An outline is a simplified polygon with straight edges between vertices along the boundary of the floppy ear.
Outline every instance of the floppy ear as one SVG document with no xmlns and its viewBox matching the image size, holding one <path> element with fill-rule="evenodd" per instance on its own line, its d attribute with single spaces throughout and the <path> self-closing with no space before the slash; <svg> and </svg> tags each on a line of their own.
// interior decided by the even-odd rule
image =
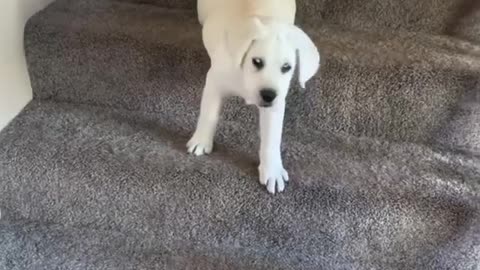
<svg viewBox="0 0 480 270">
<path fill-rule="evenodd" d="M 305 87 L 306 82 L 312 78 L 318 70 L 320 65 L 320 55 L 318 50 L 316 46 L 307 34 L 302 30 L 298 27 L 294 25 L 289 25 L 288 37 L 290 41 L 296 49 L 298 53 L 299 59 L 299 82 L 302 88 L 306 88 Z"/>
<path fill-rule="evenodd" d="M 236 23 L 232 24 L 226 31 L 226 45 L 229 52 L 235 65 L 237 66 L 241 66 L 243 62 L 246 53 L 254 40 L 262 36 L 265 32 L 265 28 L 259 19 L 254 17 L 252 17 L 245 20 L 240 20 Z"/>
</svg>

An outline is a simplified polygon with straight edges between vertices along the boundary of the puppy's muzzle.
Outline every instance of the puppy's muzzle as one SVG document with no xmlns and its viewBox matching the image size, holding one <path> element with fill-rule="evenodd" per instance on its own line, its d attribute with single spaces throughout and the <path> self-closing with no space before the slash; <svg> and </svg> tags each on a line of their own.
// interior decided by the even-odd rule
<svg viewBox="0 0 480 270">
<path fill-rule="evenodd" d="M 263 107 L 270 107 L 277 96 L 276 91 L 272 89 L 268 88 L 265 88 L 260 91 L 261 102 L 260 106 Z"/>
</svg>

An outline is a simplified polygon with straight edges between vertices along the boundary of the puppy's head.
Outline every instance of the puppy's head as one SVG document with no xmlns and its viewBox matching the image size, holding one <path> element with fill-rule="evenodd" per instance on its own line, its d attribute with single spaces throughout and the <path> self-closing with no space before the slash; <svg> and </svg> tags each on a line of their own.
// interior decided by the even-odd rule
<svg viewBox="0 0 480 270">
<path fill-rule="evenodd" d="M 245 90 L 243 96 L 248 103 L 252 103 L 264 107 L 270 107 L 279 101 L 283 101 L 288 93 L 290 84 L 296 65 L 296 57 L 298 52 L 299 66 L 299 80 L 301 87 L 305 89 L 305 83 L 317 72 L 320 62 L 320 55 L 315 45 L 305 32 L 293 25 L 275 22 L 262 22 L 257 18 L 251 18 L 232 33 L 227 34 L 227 44 L 232 56 L 234 63 L 242 71 Z"/>
</svg>

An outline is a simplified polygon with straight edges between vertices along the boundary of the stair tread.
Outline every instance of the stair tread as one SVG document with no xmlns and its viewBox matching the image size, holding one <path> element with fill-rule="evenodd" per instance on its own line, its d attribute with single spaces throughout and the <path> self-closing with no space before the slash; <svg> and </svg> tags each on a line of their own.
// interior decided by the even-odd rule
<svg viewBox="0 0 480 270">
<path fill-rule="evenodd" d="M 245 130 L 237 121 L 223 121 L 219 128 L 215 152 L 210 156 L 197 158 L 186 154 L 184 145 L 192 131 L 192 124 L 173 116 L 48 101 L 34 100 L 0 135 L 0 199 L 1 210 L 8 216 L 20 217 L 38 222 L 117 231 L 137 241 L 159 242 L 168 247 L 183 241 L 204 249 L 246 250 L 246 257 L 262 258 L 289 267 L 300 263 L 309 269 L 320 267 L 363 269 L 371 268 L 436 269 L 441 266 L 472 267 L 478 262 L 479 256 L 471 246 L 478 246 L 480 169 L 479 157 L 461 155 L 410 143 L 386 143 L 367 138 L 343 137 L 325 132 L 300 134 L 286 131 L 284 157 L 292 179 L 284 193 L 272 197 L 258 184 L 256 176 L 256 130 Z"/>
<path fill-rule="evenodd" d="M 478 26 L 480 22 L 478 18 L 480 5 L 476 1 L 454 0 L 407 0 L 401 1 L 369 0 L 360 1 L 356 0 L 297 0 L 297 22 L 315 24 L 334 24 L 353 29 L 378 32 L 404 31 L 413 31 L 425 33 L 444 34 L 457 36 L 478 41 Z M 195 10 L 197 1 L 193 0 L 116 0 L 130 3 L 154 5 L 164 7 Z"/>
<path fill-rule="evenodd" d="M 279 269 L 273 265 L 268 265 L 267 259 L 250 257 L 248 261 L 238 258 L 239 250 L 234 254 L 226 252 L 226 250 L 200 249 L 191 243 L 180 243 L 176 246 L 164 246 L 161 241 L 145 241 L 126 236 L 120 232 L 113 230 L 104 230 L 87 227 L 64 226 L 60 224 L 38 222 L 22 219 L 14 219 L 10 220 L 2 219 L 0 225 L 0 266 L 10 270 L 22 270 L 26 269 L 47 270 L 54 268 L 67 270 L 94 269 L 129 269 L 133 270 L 148 269 L 250 269 L 258 270 L 263 269 Z"/>
<path fill-rule="evenodd" d="M 198 23 L 196 11 L 137 5 L 109 0 L 96 1 L 88 0 L 80 2 L 71 0 L 59 0 L 53 5 L 36 15 L 29 23 L 35 30 L 50 34 L 61 32 L 70 33 L 75 32 L 98 37 L 102 39 L 117 38 L 130 38 L 138 42 L 145 43 L 155 46 L 169 45 L 188 49 L 205 51 L 201 39 L 201 29 Z M 399 31 L 383 32 L 369 32 L 358 30 L 351 30 L 335 25 L 322 24 L 318 25 L 302 25 L 304 30 L 312 37 L 321 51 L 332 57 L 340 57 L 347 58 L 351 61 L 373 65 L 416 64 L 430 65 L 430 68 L 476 71 L 480 68 L 480 46 L 457 38 L 445 35 Z M 374 57 L 376 62 L 371 62 Z"/>
<path fill-rule="evenodd" d="M 59 0 L 31 19 L 27 25 L 25 42 L 27 59 L 35 97 L 45 99 L 171 114 L 194 121 L 198 108 L 205 75 L 209 66 L 209 61 L 201 41 L 200 29 L 194 12 L 131 4 L 106 0 L 99 1 L 89 0 L 83 1 Z M 376 137 L 398 141 L 429 141 L 448 119 L 450 112 L 458 106 L 458 96 L 471 87 L 480 69 L 480 50 L 478 46 L 454 38 L 416 33 L 371 33 L 351 31 L 327 25 L 315 28 L 305 28 L 319 46 L 322 56 L 322 64 L 319 72 L 307 85 L 308 91 L 300 93 L 297 82 L 292 84 L 289 106 L 292 114 L 304 128 L 319 130 L 324 129 L 360 136 Z M 238 112 L 237 106 L 226 105 L 224 112 L 227 118 L 252 119 L 251 113 Z"/>
</svg>

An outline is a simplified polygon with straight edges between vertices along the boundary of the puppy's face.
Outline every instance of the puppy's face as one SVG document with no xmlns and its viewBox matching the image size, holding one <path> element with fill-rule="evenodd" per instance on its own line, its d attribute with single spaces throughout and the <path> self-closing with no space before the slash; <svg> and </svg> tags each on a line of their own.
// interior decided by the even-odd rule
<svg viewBox="0 0 480 270">
<path fill-rule="evenodd" d="M 243 79 L 245 87 L 245 98 L 248 103 L 252 103 L 262 107 L 268 107 L 272 106 L 277 102 L 284 100 L 287 94 L 295 67 L 296 59 L 296 48 L 288 41 L 286 37 L 278 33 L 272 33 L 259 39 L 254 40 L 245 55 L 242 64 Z"/>
<path fill-rule="evenodd" d="M 269 107 L 284 100 L 287 94 L 296 64 L 298 51 L 299 80 L 301 87 L 305 88 L 306 83 L 318 70 L 320 62 L 320 55 L 315 45 L 307 34 L 297 26 L 271 21 L 263 22 L 256 18 L 251 18 L 236 24 L 226 32 L 226 46 L 236 67 L 240 67 L 243 77 L 244 91 L 242 95 L 247 103 L 265 107 Z"/>
</svg>

